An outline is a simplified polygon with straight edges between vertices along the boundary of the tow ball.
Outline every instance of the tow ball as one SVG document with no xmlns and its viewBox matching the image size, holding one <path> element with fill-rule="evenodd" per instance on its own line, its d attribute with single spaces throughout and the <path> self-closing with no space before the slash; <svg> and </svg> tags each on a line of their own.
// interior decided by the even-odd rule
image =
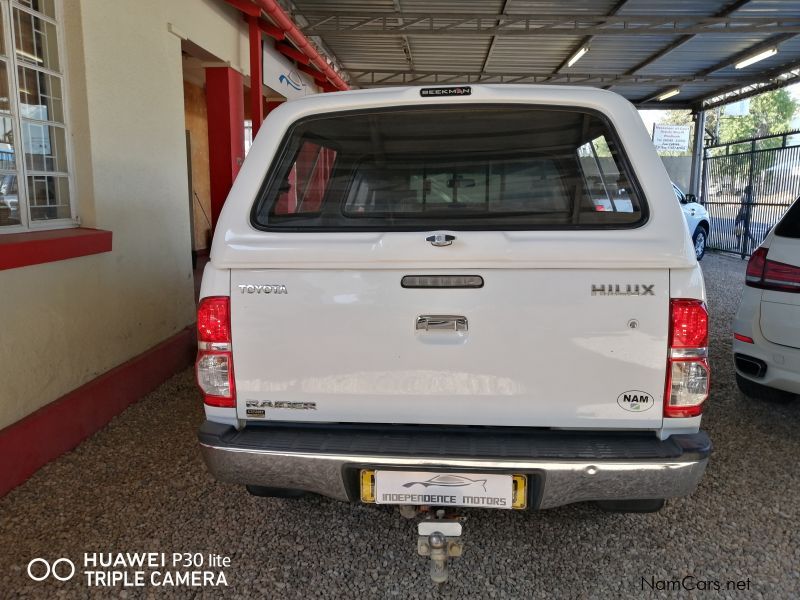
<svg viewBox="0 0 800 600">
<path fill-rule="evenodd" d="M 463 552 L 463 544 L 461 540 L 462 530 L 462 519 L 452 515 L 448 517 L 444 509 L 437 509 L 434 517 L 429 517 L 418 523 L 418 533 L 417 548 L 419 556 L 426 556 L 430 558 L 430 575 L 433 582 L 438 583 L 447 582 L 449 573 L 448 562 L 450 558 L 456 558 L 461 556 Z"/>
</svg>

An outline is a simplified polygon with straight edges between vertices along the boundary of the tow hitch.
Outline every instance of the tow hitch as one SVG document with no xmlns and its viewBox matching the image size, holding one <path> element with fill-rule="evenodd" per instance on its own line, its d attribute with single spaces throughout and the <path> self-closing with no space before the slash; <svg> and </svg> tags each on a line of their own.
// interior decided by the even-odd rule
<svg viewBox="0 0 800 600">
<path fill-rule="evenodd" d="M 418 533 L 417 548 L 419 556 L 427 556 L 431 558 L 430 570 L 431 580 L 436 583 L 443 583 L 447 581 L 449 573 L 448 564 L 448 559 L 460 557 L 463 552 L 463 543 L 461 539 L 463 518 L 453 515 L 447 516 L 445 509 L 437 509 L 434 517 L 429 517 L 418 523 Z"/>
</svg>

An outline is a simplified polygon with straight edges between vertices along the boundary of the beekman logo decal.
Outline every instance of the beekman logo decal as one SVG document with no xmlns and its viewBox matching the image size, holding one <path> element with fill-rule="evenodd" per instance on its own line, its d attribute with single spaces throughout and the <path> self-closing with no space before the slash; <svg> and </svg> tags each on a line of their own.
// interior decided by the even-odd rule
<svg viewBox="0 0 800 600">
<path fill-rule="evenodd" d="M 420 93 L 421 97 L 448 96 L 466 96 L 471 95 L 471 87 L 467 86 L 460 86 L 458 87 L 448 87 L 426 88 L 421 88 Z"/>
<path fill-rule="evenodd" d="M 632 390 L 621 393 L 618 397 L 617 400 L 618 405 L 626 411 L 635 412 L 642 412 L 650 409 L 655 403 L 652 395 L 642 391 L 636 390 Z"/>
</svg>

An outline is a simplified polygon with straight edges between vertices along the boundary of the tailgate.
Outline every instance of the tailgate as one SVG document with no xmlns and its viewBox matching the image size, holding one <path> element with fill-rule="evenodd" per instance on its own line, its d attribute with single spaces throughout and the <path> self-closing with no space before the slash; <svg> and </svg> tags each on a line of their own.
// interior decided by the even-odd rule
<svg viewBox="0 0 800 600">
<path fill-rule="evenodd" d="M 389 269 L 340 270 L 240 269 L 232 271 L 232 334 L 239 418 L 298 421 L 476 425 L 509 425 L 563 428 L 623 428 L 652 429 L 661 427 L 669 308 L 669 269 L 564 269 L 403 270 Z M 401 278 L 411 275 L 479 276 L 484 280 L 481 288 L 402 287 Z"/>
</svg>

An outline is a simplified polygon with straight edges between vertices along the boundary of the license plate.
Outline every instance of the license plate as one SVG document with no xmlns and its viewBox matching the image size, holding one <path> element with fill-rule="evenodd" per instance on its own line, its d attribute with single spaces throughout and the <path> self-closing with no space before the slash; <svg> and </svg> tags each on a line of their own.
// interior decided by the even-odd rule
<svg viewBox="0 0 800 600">
<path fill-rule="evenodd" d="M 526 478 L 519 475 L 501 474 L 450 473 L 415 471 L 374 470 L 376 471 L 362 471 L 362 500 L 364 496 L 365 484 L 371 478 L 373 487 L 371 501 L 380 504 L 430 505 L 504 509 L 525 508 L 526 489 Z"/>
</svg>

